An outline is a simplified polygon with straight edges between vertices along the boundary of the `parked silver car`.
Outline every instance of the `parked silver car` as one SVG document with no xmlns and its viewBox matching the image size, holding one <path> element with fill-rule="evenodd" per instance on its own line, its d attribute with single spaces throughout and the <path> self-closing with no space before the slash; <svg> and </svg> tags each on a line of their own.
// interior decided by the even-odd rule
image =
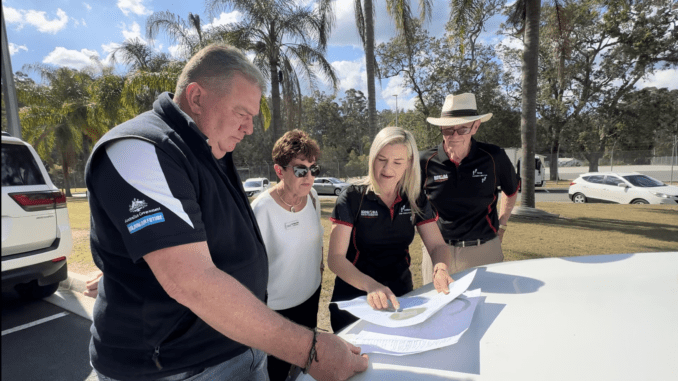
<svg viewBox="0 0 678 381">
<path fill-rule="evenodd" d="M 313 187 L 317 192 L 319 194 L 333 194 L 338 196 L 342 190 L 349 186 L 350 184 L 333 177 L 317 177 L 314 182 Z"/>
</svg>

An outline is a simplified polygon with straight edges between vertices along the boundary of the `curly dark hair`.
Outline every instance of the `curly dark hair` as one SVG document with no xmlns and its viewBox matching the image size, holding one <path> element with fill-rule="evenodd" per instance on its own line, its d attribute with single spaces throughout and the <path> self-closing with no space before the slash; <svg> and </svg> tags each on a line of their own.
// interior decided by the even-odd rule
<svg viewBox="0 0 678 381">
<path fill-rule="evenodd" d="M 291 131 L 286 132 L 282 137 L 278 139 L 273 148 L 272 153 L 272 158 L 275 164 L 285 167 L 296 157 L 302 157 L 309 161 L 316 161 L 319 159 L 321 152 L 318 143 L 301 130 L 296 129 Z"/>
</svg>

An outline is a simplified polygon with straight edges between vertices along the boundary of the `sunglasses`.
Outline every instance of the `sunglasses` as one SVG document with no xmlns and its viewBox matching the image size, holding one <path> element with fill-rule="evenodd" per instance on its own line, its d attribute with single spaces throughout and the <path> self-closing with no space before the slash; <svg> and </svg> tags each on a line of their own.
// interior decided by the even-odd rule
<svg viewBox="0 0 678 381">
<path fill-rule="evenodd" d="M 311 175 L 315 177 L 317 177 L 320 173 L 321 167 L 316 164 L 312 164 L 310 168 L 304 165 L 298 165 L 292 166 L 294 173 L 295 176 L 299 178 L 305 177 L 309 171 L 310 170 Z M 290 165 L 282 167 L 284 168 L 291 167 L 289 166 Z"/>
<path fill-rule="evenodd" d="M 475 124 L 475 121 L 474 124 L 470 126 L 466 126 L 455 129 L 450 127 L 446 128 L 441 128 L 441 131 L 443 135 L 448 136 L 452 136 L 456 133 L 458 135 L 465 135 L 470 133 L 473 128 Z"/>
</svg>

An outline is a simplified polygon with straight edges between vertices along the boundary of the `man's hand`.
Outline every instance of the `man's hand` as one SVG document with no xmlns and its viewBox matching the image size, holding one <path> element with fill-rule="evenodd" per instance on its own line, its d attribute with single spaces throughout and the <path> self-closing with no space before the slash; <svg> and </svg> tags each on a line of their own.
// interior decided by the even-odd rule
<svg viewBox="0 0 678 381">
<path fill-rule="evenodd" d="M 387 287 L 375 282 L 375 284 L 372 288 L 367 291 L 367 301 L 370 306 L 374 309 L 380 310 L 389 308 L 389 301 L 391 301 L 394 309 L 398 310 L 401 307 L 396 297 L 392 291 Z"/>
<path fill-rule="evenodd" d="M 445 265 L 441 264 L 437 264 L 433 271 L 433 280 L 434 286 L 438 293 L 442 292 L 445 294 L 449 294 L 449 286 L 454 280 L 450 276 Z"/>
<path fill-rule="evenodd" d="M 96 298 L 98 294 L 98 284 L 100 279 L 103 275 L 103 273 L 99 272 L 95 277 L 87 281 L 86 282 L 86 290 L 82 293 L 86 296 L 93 297 L 91 298 Z"/>
<path fill-rule="evenodd" d="M 353 345 L 333 334 L 325 333 L 319 333 L 317 339 L 316 348 L 318 361 L 312 360 L 309 373 L 315 380 L 321 381 L 330 380 L 345 380 L 360 372 L 364 372 L 368 367 L 368 355 L 360 355 L 360 348 Z"/>
</svg>

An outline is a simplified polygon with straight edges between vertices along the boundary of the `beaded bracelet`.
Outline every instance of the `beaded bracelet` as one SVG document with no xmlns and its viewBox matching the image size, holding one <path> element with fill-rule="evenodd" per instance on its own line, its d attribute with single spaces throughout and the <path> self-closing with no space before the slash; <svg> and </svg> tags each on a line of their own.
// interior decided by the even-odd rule
<svg viewBox="0 0 678 381">
<path fill-rule="evenodd" d="M 303 370 L 303 374 L 307 374 L 310 369 L 313 360 L 315 360 L 315 362 L 319 362 L 317 355 L 317 352 L 316 347 L 318 331 L 321 331 L 328 332 L 324 330 L 317 327 L 316 326 L 313 330 L 313 336 L 311 348 L 309 352 L 309 356 L 305 367 Z"/>
</svg>

